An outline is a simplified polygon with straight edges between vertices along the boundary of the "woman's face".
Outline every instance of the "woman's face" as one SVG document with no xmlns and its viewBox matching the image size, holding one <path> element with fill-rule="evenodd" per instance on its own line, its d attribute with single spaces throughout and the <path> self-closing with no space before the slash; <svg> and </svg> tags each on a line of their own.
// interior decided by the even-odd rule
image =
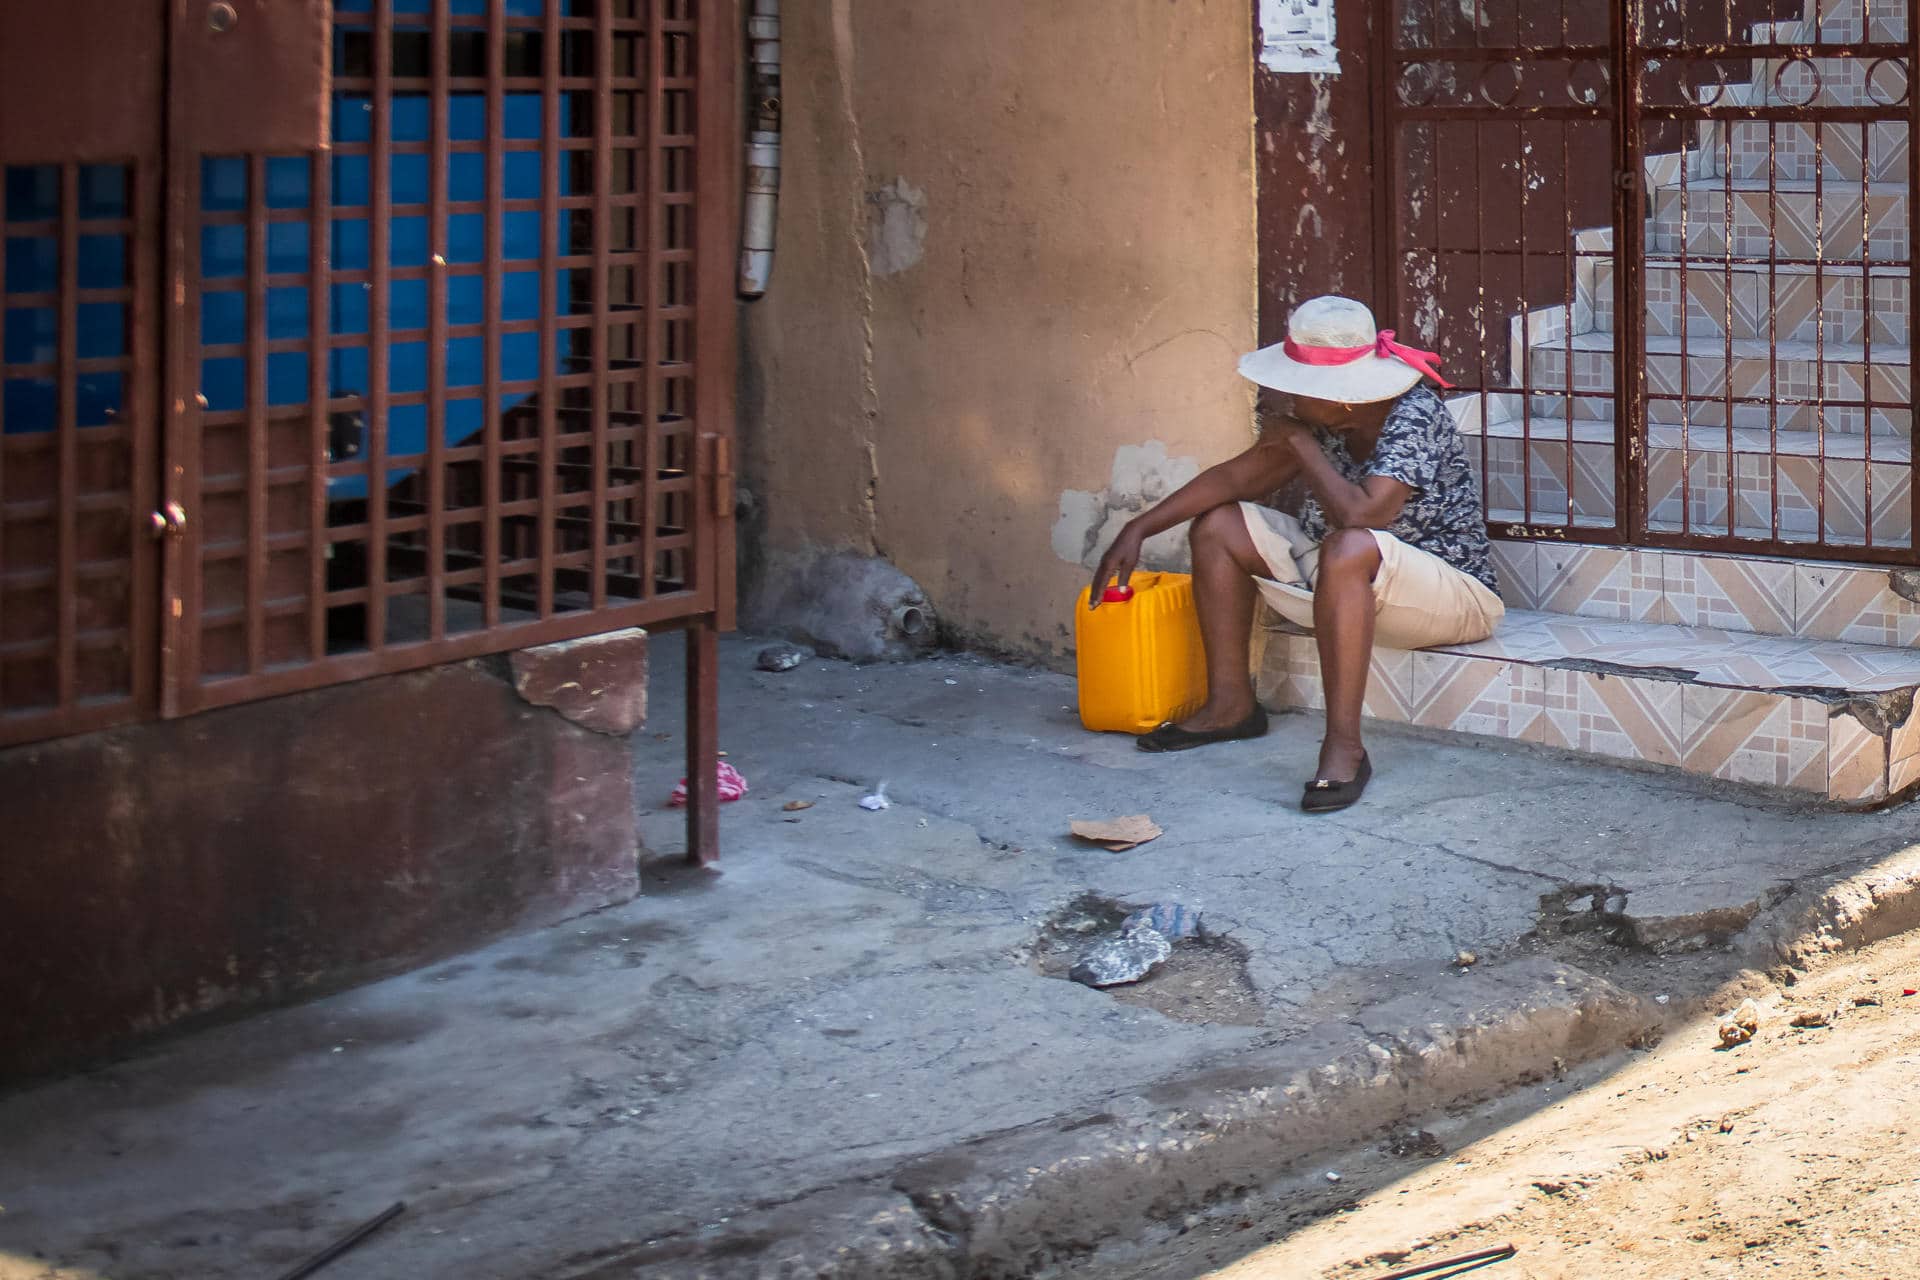
<svg viewBox="0 0 1920 1280">
<path fill-rule="evenodd" d="M 1352 425 L 1352 406 L 1345 403 L 1295 395 L 1293 399 L 1293 416 L 1305 424 L 1327 430 L 1336 431 Z"/>
</svg>

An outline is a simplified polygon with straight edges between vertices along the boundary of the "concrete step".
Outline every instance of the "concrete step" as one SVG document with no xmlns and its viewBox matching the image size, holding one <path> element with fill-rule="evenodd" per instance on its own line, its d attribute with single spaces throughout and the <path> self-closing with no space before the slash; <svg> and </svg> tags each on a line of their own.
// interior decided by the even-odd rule
<svg viewBox="0 0 1920 1280">
<path fill-rule="evenodd" d="M 1906 82 L 1901 67 L 1888 59 L 1816 55 L 1803 59 L 1757 58 L 1738 98 L 1729 94 L 1728 105 L 1786 106 L 1799 108 L 1852 107 L 1886 110 L 1898 107 L 1906 93 Z M 1878 21 L 1822 23 L 1820 29 L 1800 28 L 1809 43 L 1845 44 L 1862 42 L 1905 41 L 1905 22 Z"/>
<path fill-rule="evenodd" d="M 1862 343 L 1870 320 L 1872 342 L 1907 347 L 1911 332 L 1911 277 L 1906 266 L 1834 264 L 1821 267 L 1687 258 L 1658 253 L 1645 259 L 1642 312 L 1647 333 L 1656 337 L 1687 336 L 1807 342 Z M 1615 332 L 1615 261 L 1609 257 L 1582 263 L 1575 274 L 1576 304 L 1590 320 L 1587 331 Z M 1531 332 L 1536 323 L 1529 319 L 1526 345 L 1542 345 Z"/>
<path fill-rule="evenodd" d="M 1904 182 L 1851 183 L 1831 184 L 1799 179 L 1729 178 L 1692 177 L 1654 189 L 1647 233 L 1649 251 L 1666 254 L 1713 255 L 1829 262 L 1901 261 L 1907 258 L 1910 241 L 1909 193 Z"/>
<path fill-rule="evenodd" d="M 1817 131 L 1811 123 L 1741 121 L 1730 124 L 1725 139 L 1715 138 L 1708 143 L 1727 154 L 1726 167 L 1715 172 L 1730 170 L 1736 178 L 1765 182 L 1770 171 L 1777 179 L 1809 181 L 1820 175 L 1833 190 L 1833 183 L 1859 183 L 1863 175 L 1873 182 L 1903 183 L 1909 180 L 1908 125 L 1903 122 L 1874 121 L 1863 124 L 1822 124 Z"/>
<path fill-rule="evenodd" d="M 1776 422 L 1786 430 L 1814 429 L 1823 417 L 1828 432 L 1860 434 L 1874 421 L 1875 429 L 1904 435 L 1911 420 L 1911 347 L 1887 342 L 1853 343 L 1832 340 L 1768 342 L 1761 338 L 1684 339 L 1678 336 L 1648 335 L 1642 358 L 1653 421 L 1723 425 L 1731 391 L 1735 425 L 1766 429 Z M 1532 416 L 1553 414 L 1565 392 L 1585 401 L 1608 397 L 1614 389 L 1615 334 L 1598 331 L 1571 335 L 1526 350 L 1527 390 L 1534 396 Z M 1596 404 L 1592 416 L 1611 416 L 1610 408 Z"/>
<path fill-rule="evenodd" d="M 1755 24 L 1750 28 L 1753 40 L 1798 44 L 1817 43 L 1904 42 L 1907 38 L 1907 24 L 1904 6 L 1883 0 L 1806 0 L 1800 18 Z"/>
<path fill-rule="evenodd" d="M 1731 781 L 1782 787 L 1850 803 L 1876 802 L 1920 779 L 1920 718 L 1911 717 L 1912 698 L 1920 683 L 1920 651 L 1904 647 L 1742 633 L 1670 622 L 1596 618 L 1513 608 L 1492 640 L 1422 651 L 1377 650 L 1367 693 L 1366 714 L 1376 719 L 1519 741 L 1651 764 Z M 1273 708 L 1324 706 L 1317 650 L 1313 638 L 1282 632 L 1267 637 L 1258 680 L 1261 699 Z M 1616 551 L 1620 557 L 1658 553 Z"/>
<path fill-rule="evenodd" d="M 1667 623 L 1783 638 L 1909 648 L 1920 643 L 1920 606 L 1894 589 L 1897 570 L 1880 567 L 1713 552 L 1587 545 L 1545 540 L 1496 539 L 1493 544 L 1503 595 L 1510 608 L 1613 621 Z"/>
<path fill-rule="evenodd" d="M 1825 26 L 1817 35 L 1809 25 L 1780 28 L 1756 28 L 1748 41 L 1737 37 L 1726 44 L 1726 81 L 1694 84 L 1690 100 L 1701 107 L 1858 108 L 1898 119 L 1907 86 L 1895 53 L 1889 59 L 1862 55 L 1844 46 L 1884 42 L 1896 27 L 1876 21 L 1870 29 L 1858 24 Z M 1768 43 L 1815 45 L 1807 54 L 1784 57 L 1740 56 L 1744 46 L 1749 53 Z M 1695 40 L 1710 38 L 1697 30 L 1686 37 Z M 1818 49 L 1819 44 L 1837 46 L 1829 52 Z"/>
<path fill-rule="evenodd" d="M 1772 539 L 1851 546 L 1871 545 L 1903 548 L 1912 544 L 1911 449 L 1908 437 L 1874 436 L 1870 461 L 1867 437 L 1801 432 L 1726 431 L 1650 424 L 1647 481 L 1649 524 L 1658 531 Z M 1563 418 L 1499 421 L 1466 440 L 1468 457 L 1490 519 L 1496 523 L 1546 523 L 1598 528 L 1616 524 L 1616 446 L 1611 422 Z"/>
</svg>

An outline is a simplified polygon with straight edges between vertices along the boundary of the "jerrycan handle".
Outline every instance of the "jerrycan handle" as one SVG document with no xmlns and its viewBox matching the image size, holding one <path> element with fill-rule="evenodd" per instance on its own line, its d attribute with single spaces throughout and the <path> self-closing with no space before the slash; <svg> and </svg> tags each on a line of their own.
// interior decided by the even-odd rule
<svg viewBox="0 0 1920 1280">
<path fill-rule="evenodd" d="M 1131 600 L 1135 594 L 1132 587 L 1115 585 L 1106 587 L 1102 595 L 1102 603 L 1123 603 Z"/>
</svg>

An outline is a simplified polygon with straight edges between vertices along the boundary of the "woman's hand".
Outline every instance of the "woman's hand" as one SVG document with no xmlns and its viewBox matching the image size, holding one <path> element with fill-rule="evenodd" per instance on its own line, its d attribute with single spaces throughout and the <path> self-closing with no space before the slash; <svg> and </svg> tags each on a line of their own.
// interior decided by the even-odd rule
<svg viewBox="0 0 1920 1280">
<path fill-rule="evenodd" d="M 1093 610 L 1099 608 L 1106 585 L 1117 577 L 1119 587 L 1127 587 L 1130 576 L 1137 568 L 1145 538 L 1131 522 L 1122 529 L 1100 561 L 1091 586 L 1089 608 Z"/>
<path fill-rule="evenodd" d="M 1264 417 L 1262 423 L 1262 441 L 1270 443 L 1284 451 L 1289 458 L 1297 460 L 1302 449 L 1309 447 L 1317 451 L 1319 447 L 1316 435 L 1311 427 L 1291 416 L 1274 414 Z"/>
</svg>

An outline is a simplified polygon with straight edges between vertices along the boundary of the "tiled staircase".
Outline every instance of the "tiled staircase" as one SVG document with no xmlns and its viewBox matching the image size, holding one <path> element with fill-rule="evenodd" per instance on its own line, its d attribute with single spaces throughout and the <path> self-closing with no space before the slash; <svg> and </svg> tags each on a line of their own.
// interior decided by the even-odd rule
<svg viewBox="0 0 1920 1280">
<path fill-rule="evenodd" d="M 1685 155 L 1650 158 L 1644 302 L 1649 413 L 1647 514 L 1652 529 L 1799 541 L 1903 547 L 1912 545 L 1908 139 L 1903 125 L 1823 127 L 1816 161 L 1813 126 L 1742 124 L 1701 127 Z M 1911 715 L 1920 677 L 1920 602 L 1920 575 L 1884 568 L 1728 554 L 1506 541 L 1495 543 L 1509 618 L 1491 641 L 1430 651 L 1377 653 L 1366 708 L 1373 718 L 1532 742 L 1862 804 L 1920 785 L 1920 717 Z M 1579 232 L 1572 302 L 1512 319 L 1512 364 L 1525 392 L 1463 395 L 1451 404 L 1482 477 L 1493 522 L 1613 526 L 1615 492 L 1613 265 L 1610 231 Z M 1769 95 L 1836 105 L 1874 101 L 1867 60 L 1821 59 L 1819 89 L 1794 83 L 1802 68 L 1755 62 L 1752 82 L 1724 90 L 1747 102 Z M 1320 706 L 1318 662 L 1312 638 L 1272 632 L 1260 661 L 1261 697 L 1273 706 Z M 1858 0 L 1851 19 L 1828 5 L 1826 39 L 1861 39 Z M 1782 23 L 1761 34 L 1785 42 L 1809 39 L 1809 23 Z M 1875 20 L 1873 39 L 1905 39 L 1905 18 Z M 1819 270 L 1773 260 L 1820 257 Z M 1828 400 L 1871 401 L 1871 409 L 1828 406 Z"/>
<path fill-rule="evenodd" d="M 1920 718 L 1912 714 L 1920 667 L 1920 606 L 1894 591 L 1890 570 L 1743 557 L 1503 541 L 1496 544 L 1509 612 L 1497 634 L 1486 642 L 1419 652 L 1377 651 L 1365 709 L 1375 719 L 1504 738 L 1672 767 L 1716 778 L 1788 788 L 1846 802 L 1876 802 L 1920 782 Z M 1275 707 L 1321 707 L 1319 664 L 1313 638 L 1276 631 L 1268 635 L 1258 674 L 1262 700 Z"/>
</svg>

